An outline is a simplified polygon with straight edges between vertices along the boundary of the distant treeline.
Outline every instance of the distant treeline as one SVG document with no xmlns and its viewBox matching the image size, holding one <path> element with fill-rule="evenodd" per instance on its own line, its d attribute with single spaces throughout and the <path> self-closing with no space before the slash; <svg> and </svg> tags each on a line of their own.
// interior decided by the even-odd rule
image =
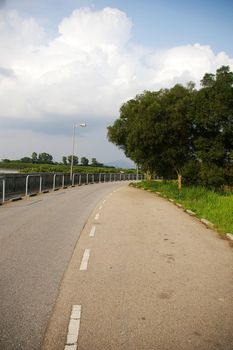
<svg viewBox="0 0 233 350">
<path fill-rule="evenodd" d="M 31 157 L 26 156 L 18 160 L 13 160 L 13 162 L 18 162 L 24 163 L 35 164 L 54 164 L 58 165 L 59 164 L 70 165 L 72 161 L 72 155 L 62 157 L 62 163 L 56 162 L 53 161 L 53 156 L 48 153 L 44 152 L 38 154 L 34 151 L 31 156 Z M 105 164 L 98 162 L 96 158 L 92 158 L 90 164 L 88 158 L 84 157 L 81 157 L 80 164 L 84 166 L 88 166 L 89 165 L 93 167 L 101 167 Z M 73 155 L 73 162 L 74 166 L 79 164 L 79 159 L 77 156 Z M 2 159 L 2 162 L 7 163 L 8 163 L 12 162 L 11 160 L 7 159 Z"/>
<path fill-rule="evenodd" d="M 70 173 L 70 164 L 68 160 L 67 164 L 51 162 L 51 163 L 40 162 L 33 162 L 32 159 L 33 158 L 25 157 L 19 160 L 15 160 L 3 159 L 0 163 L 0 168 L 4 169 L 8 169 L 17 170 L 22 173 L 28 173 L 49 172 L 56 173 L 60 172 L 65 173 Z M 88 165 L 76 164 L 78 163 L 74 162 L 73 171 L 75 173 L 120 173 L 118 172 L 127 173 L 135 173 L 135 169 L 126 169 L 107 166 L 101 164 L 96 166 L 96 163 Z M 25 163 L 25 158 L 27 158 Z"/>
<path fill-rule="evenodd" d="M 141 167 L 149 176 L 154 173 L 166 179 L 178 178 L 179 187 L 180 189 L 182 180 L 188 184 L 200 185 L 216 189 L 220 189 L 224 185 L 233 186 L 233 74 L 228 66 L 223 66 L 213 74 L 206 73 L 201 81 L 201 88 L 197 90 L 192 82 L 184 86 L 178 84 L 169 89 L 162 89 L 158 91 L 146 91 L 123 104 L 120 110 L 120 116 L 108 130 L 108 136 L 109 140 L 124 150 L 125 154 Z"/>
</svg>

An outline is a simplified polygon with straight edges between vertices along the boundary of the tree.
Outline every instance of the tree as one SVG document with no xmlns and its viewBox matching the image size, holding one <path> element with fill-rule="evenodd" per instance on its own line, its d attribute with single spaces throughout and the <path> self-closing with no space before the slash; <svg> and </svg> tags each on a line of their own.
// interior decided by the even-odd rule
<svg viewBox="0 0 233 350">
<path fill-rule="evenodd" d="M 98 164 L 97 159 L 96 158 L 92 158 L 91 163 L 92 166 L 97 166 Z"/>
<path fill-rule="evenodd" d="M 67 157 L 65 156 L 63 156 L 62 159 L 64 165 L 65 165 L 69 164 L 67 162 Z"/>
<path fill-rule="evenodd" d="M 86 157 L 82 157 L 81 160 L 81 164 L 84 166 L 88 166 L 89 162 L 89 161 Z"/>
<path fill-rule="evenodd" d="M 195 90 L 193 83 L 188 83 L 186 87 L 177 85 L 170 89 L 164 89 L 153 92 L 146 91 L 123 104 L 120 110 L 120 116 L 113 125 L 108 127 L 108 139 L 122 149 L 126 155 L 139 165 L 150 177 L 154 172 L 165 178 L 173 178 L 176 174 L 180 190 L 183 174 L 186 181 L 216 188 L 224 184 L 233 185 L 233 73 L 227 65 L 217 69 L 216 74 L 205 74 L 201 82 L 202 86 L 200 90 Z"/>
<path fill-rule="evenodd" d="M 97 167 L 102 167 L 103 165 L 103 163 L 98 162 L 96 158 L 92 158 L 91 163 L 92 166 Z"/>
<path fill-rule="evenodd" d="M 43 152 L 44 153 L 40 153 L 38 156 L 38 163 L 45 164 L 52 164 L 53 162 L 53 156 L 47 153 Z"/>
<path fill-rule="evenodd" d="M 32 159 L 32 163 L 38 163 L 38 157 L 36 152 L 33 152 L 31 157 Z"/>
<path fill-rule="evenodd" d="M 233 137 L 233 74 L 228 66 L 223 66 L 214 74 L 206 74 L 202 80 L 202 87 L 195 95 L 195 111 L 194 115 L 195 123 L 195 152 L 200 163 L 200 180 L 204 185 L 216 188 L 226 183 L 232 183 L 233 181 L 231 174 L 232 163 Z"/>
<path fill-rule="evenodd" d="M 21 162 L 26 163 L 32 163 L 32 159 L 29 157 L 24 157 L 20 159 Z"/>
<path fill-rule="evenodd" d="M 74 155 L 73 156 L 73 165 L 78 165 L 79 161 L 78 157 Z M 71 165 L 72 159 L 72 155 L 69 155 L 67 158 L 70 165 Z"/>
<path fill-rule="evenodd" d="M 181 189 L 182 169 L 185 164 L 192 156 L 192 138 L 190 137 L 192 125 L 188 112 L 193 88 L 192 89 L 186 88 L 180 85 L 176 85 L 175 87 L 169 90 L 161 90 L 157 92 L 145 92 L 134 99 L 127 102 L 120 108 L 120 118 L 116 120 L 113 126 L 108 127 L 108 139 L 124 150 L 125 154 L 132 159 L 135 163 L 140 164 L 150 177 L 155 172 L 159 175 L 168 178 L 176 174 L 179 182 L 179 189 Z"/>
<path fill-rule="evenodd" d="M 135 99 L 132 99 L 122 105 L 120 109 L 120 117 L 115 121 L 113 125 L 108 127 L 108 139 L 124 151 L 125 155 L 130 158 L 136 163 L 142 166 L 143 170 L 147 172 L 149 177 L 155 171 L 156 155 L 154 154 L 152 145 L 154 138 L 154 123 L 159 114 L 159 110 L 160 106 L 158 101 L 159 97 L 159 92 L 151 92 L 147 91 L 140 95 L 137 95 Z"/>
</svg>

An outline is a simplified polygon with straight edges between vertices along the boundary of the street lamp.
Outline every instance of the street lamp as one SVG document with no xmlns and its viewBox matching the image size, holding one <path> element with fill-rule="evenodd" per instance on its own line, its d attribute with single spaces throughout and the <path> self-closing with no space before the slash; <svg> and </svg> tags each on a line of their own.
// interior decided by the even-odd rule
<svg viewBox="0 0 233 350">
<path fill-rule="evenodd" d="M 70 175 L 70 180 L 72 183 L 73 167 L 74 154 L 75 142 L 75 129 L 78 127 L 86 127 L 86 123 L 81 123 L 79 124 L 73 124 L 73 142 L 72 153 L 71 160 Z"/>
</svg>

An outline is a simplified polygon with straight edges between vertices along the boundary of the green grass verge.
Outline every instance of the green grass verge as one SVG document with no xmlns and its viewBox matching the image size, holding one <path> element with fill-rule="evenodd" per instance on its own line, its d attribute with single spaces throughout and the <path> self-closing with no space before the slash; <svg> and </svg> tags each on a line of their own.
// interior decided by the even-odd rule
<svg viewBox="0 0 233 350">
<path fill-rule="evenodd" d="M 149 190 L 153 192 L 160 192 L 162 196 L 173 199 L 178 203 L 182 204 L 185 209 L 189 209 L 196 213 L 197 217 L 206 219 L 213 223 L 216 229 L 221 233 L 233 233 L 233 193 L 217 193 L 207 189 L 203 187 L 188 186 L 184 186 L 181 192 L 179 193 L 176 182 L 170 181 L 144 181 L 139 183 L 133 184 L 133 186 Z"/>
</svg>

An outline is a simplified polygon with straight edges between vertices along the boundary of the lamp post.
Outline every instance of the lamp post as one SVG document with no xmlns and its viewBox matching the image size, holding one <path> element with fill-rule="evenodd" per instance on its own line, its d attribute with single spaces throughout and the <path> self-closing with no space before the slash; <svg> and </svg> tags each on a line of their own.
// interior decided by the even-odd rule
<svg viewBox="0 0 233 350">
<path fill-rule="evenodd" d="M 74 156 L 75 140 L 75 129 L 78 127 L 86 127 L 86 123 L 81 123 L 79 124 L 73 124 L 73 142 L 72 153 L 71 160 L 70 175 L 70 180 L 72 183 L 73 167 Z"/>
</svg>

